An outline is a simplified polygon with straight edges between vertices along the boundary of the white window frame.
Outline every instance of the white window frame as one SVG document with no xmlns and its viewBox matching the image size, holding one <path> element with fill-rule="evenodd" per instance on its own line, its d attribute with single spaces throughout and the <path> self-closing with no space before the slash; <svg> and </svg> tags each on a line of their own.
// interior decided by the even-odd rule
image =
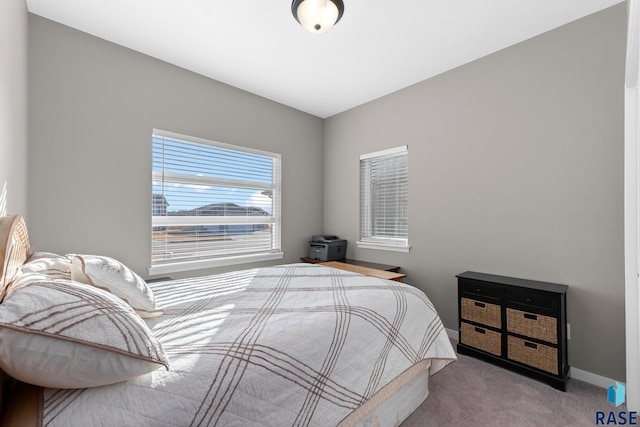
<svg viewBox="0 0 640 427">
<path fill-rule="evenodd" d="M 377 159 L 382 159 L 395 156 L 407 156 L 408 162 L 408 146 L 405 145 L 397 147 L 365 154 L 360 156 L 360 237 L 355 246 L 360 248 L 404 252 L 409 252 L 410 250 L 408 235 L 392 237 L 386 236 L 375 236 L 373 231 L 372 208 L 372 192 L 369 169 L 371 162 Z M 408 198 L 408 181 L 405 189 Z M 408 207 L 405 220 L 408 224 Z M 408 163 L 407 165 L 407 176 L 408 174 Z"/>
<path fill-rule="evenodd" d="M 153 211 L 154 207 L 152 199 L 151 220 L 152 224 L 150 232 L 156 227 L 177 226 L 194 226 L 219 223 L 224 224 L 254 224 L 259 217 L 261 223 L 268 222 L 272 229 L 272 250 L 255 253 L 241 254 L 232 254 L 194 260 L 183 260 L 167 263 L 153 264 L 147 268 L 150 275 L 155 275 L 209 268 L 281 259 L 285 256 L 281 249 L 281 154 L 218 142 L 157 129 L 153 129 L 152 137 L 161 137 L 182 142 L 213 146 L 219 148 L 249 154 L 254 154 L 272 158 L 274 162 L 274 182 L 270 184 L 263 184 L 264 190 L 271 191 L 273 199 L 272 205 L 273 211 L 271 216 L 265 218 L 261 217 L 163 216 L 154 216 Z M 196 175 L 178 176 L 163 172 L 152 171 L 152 182 L 165 182 L 165 177 L 170 178 L 172 182 L 179 181 L 185 184 L 196 185 L 207 185 L 238 186 L 247 185 L 243 181 L 231 180 L 219 178 L 209 178 Z M 251 189 L 261 184 L 252 183 Z"/>
</svg>

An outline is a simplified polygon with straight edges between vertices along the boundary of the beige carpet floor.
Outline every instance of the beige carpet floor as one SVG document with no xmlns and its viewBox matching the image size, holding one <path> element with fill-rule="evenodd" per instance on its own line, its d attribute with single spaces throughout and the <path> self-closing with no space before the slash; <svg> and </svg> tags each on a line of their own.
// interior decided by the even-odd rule
<svg viewBox="0 0 640 427">
<path fill-rule="evenodd" d="M 605 422 L 610 412 L 626 411 L 626 405 L 617 408 L 607 401 L 607 390 L 575 379 L 569 379 L 566 393 L 559 391 L 546 384 L 468 356 L 459 355 L 459 360 L 430 378 L 430 395 L 414 413 L 402 423 L 402 427 L 487 426 L 497 427 L 542 426 L 546 427 L 561 426 L 570 426 L 583 427 L 596 425 L 596 411 L 605 411 Z"/>
</svg>

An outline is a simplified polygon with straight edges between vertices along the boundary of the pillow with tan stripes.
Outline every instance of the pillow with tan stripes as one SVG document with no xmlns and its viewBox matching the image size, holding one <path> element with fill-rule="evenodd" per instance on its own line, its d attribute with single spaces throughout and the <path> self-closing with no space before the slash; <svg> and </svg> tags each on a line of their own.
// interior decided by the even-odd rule
<svg viewBox="0 0 640 427">
<path fill-rule="evenodd" d="M 71 278 L 71 261 L 65 256 L 47 252 L 34 252 L 21 267 L 18 274 L 31 273 L 36 273 L 43 274 L 49 277 L 70 280 Z"/>
<path fill-rule="evenodd" d="M 143 320 L 122 300 L 107 292 L 91 286 L 66 280 L 48 278 L 38 274 L 26 274 L 16 278 L 6 298 L 0 306 L 0 368 L 13 377 L 30 384 L 56 388 L 83 388 L 116 383 L 151 372 L 162 367 L 169 368 L 168 360 L 160 344 Z"/>
</svg>

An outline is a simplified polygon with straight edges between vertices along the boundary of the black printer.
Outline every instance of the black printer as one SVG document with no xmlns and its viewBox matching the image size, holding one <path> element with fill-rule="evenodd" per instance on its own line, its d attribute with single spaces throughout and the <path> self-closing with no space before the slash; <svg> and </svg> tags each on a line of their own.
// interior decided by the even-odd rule
<svg viewBox="0 0 640 427">
<path fill-rule="evenodd" d="M 309 258 L 324 261 L 330 261 L 344 259 L 346 258 L 347 241 L 332 235 L 314 235 L 309 243 Z"/>
</svg>

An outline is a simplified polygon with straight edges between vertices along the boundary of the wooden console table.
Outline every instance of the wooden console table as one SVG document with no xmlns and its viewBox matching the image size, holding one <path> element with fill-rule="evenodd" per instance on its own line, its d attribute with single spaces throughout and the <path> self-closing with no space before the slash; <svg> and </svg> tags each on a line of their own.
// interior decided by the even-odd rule
<svg viewBox="0 0 640 427">
<path fill-rule="evenodd" d="M 341 259 L 339 260 L 334 260 L 337 262 L 355 265 L 380 270 L 388 271 L 397 273 L 401 267 L 398 266 L 382 264 L 370 262 L 351 259 Z M 319 263 L 323 263 L 328 262 L 320 260 L 307 257 L 300 257 L 301 261 L 314 264 Z"/>
<path fill-rule="evenodd" d="M 320 263 L 325 266 L 331 267 L 343 270 L 362 274 L 378 278 L 402 282 L 406 274 L 377 269 L 354 264 L 336 261 L 330 261 Z"/>
</svg>

